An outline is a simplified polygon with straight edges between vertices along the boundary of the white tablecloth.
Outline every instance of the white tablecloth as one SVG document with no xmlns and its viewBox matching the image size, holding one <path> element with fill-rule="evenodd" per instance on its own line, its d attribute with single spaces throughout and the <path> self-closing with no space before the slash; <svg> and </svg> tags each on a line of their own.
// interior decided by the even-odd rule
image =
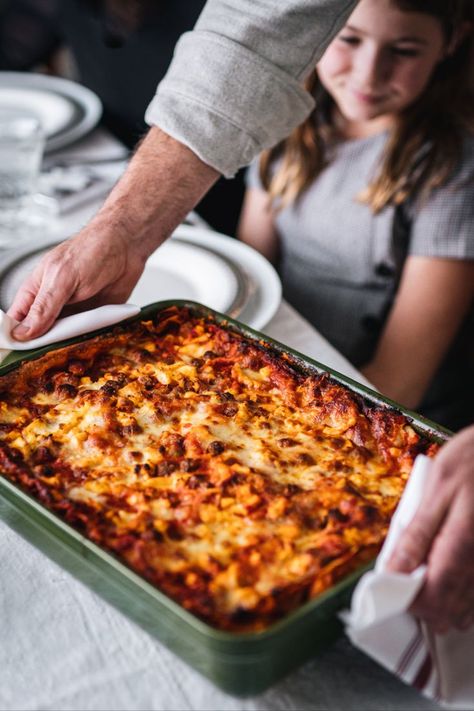
<svg viewBox="0 0 474 711">
<path fill-rule="evenodd" d="M 224 694 L 155 640 L 47 558 L 0 521 L 0 709 L 7 711 L 19 709 L 168 710 L 290 710 L 308 709 L 387 711 L 437 708 L 354 649 L 344 637 L 322 654 L 257 698 L 242 700 Z M 356 379 L 361 377 L 353 367 L 324 340 L 313 328 L 286 303 L 282 303 L 276 315 L 264 330 L 270 336 Z M 79 227 L 85 213 L 73 216 Z"/>
</svg>

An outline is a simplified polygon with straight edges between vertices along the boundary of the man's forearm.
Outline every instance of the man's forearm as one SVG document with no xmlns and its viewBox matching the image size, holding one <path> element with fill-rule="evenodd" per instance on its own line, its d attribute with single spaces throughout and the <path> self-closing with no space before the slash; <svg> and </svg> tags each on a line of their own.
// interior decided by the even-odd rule
<svg viewBox="0 0 474 711">
<path fill-rule="evenodd" d="M 94 229 L 124 239 L 144 259 L 165 240 L 216 181 L 220 173 L 204 163 L 188 148 L 154 126 L 140 145 L 124 174 L 92 222 Z"/>
</svg>

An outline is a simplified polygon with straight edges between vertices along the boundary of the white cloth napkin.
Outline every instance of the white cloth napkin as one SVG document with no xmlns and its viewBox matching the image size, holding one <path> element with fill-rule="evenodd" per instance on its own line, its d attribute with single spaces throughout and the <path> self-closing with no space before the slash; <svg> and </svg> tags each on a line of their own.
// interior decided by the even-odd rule
<svg viewBox="0 0 474 711">
<path fill-rule="evenodd" d="M 424 695 L 437 701 L 447 708 L 467 710 L 474 709 L 474 628 L 464 632 L 452 631 L 443 636 L 435 635 L 426 624 L 422 624 L 407 611 L 423 583 L 427 566 L 421 566 L 411 574 L 387 573 L 385 566 L 403 529 L 408 525 L 418 507 L 431 464 L 427 457 L 418 455 L 404 493 L 392 520 L 387 538 L 376 562 L 374 569 L 362 577 L 353 593 L 350 610 L 340 614 L 346 625 L 346 632 L 353 644 L 405 681 L 420 690 Z"/>
<path fill-rule="evenodd" d="M 140 313 L 140 307 L 130 304 L 113 304 L 58 319 L 49 331 L 40 337 L 24 342 L 17 341 L 10 336 L 11 330 L 19 323 L 0 310 L 0 363 L 13 350 L 28 350 L 38 348 L 83 334 L 116 323 Z"/>
</svg>

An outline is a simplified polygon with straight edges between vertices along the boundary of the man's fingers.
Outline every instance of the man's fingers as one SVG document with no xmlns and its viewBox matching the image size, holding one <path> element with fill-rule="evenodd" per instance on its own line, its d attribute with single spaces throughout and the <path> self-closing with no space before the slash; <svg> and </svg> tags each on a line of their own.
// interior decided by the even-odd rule
<svg viewBox="0 0 474 711">
<path fill-rule="evenodd" d="M 22 286 L 21 290 L 17 293 L 7 313 L 9 316 L 17 321 L 23 321 L 30 309 L 35 299 L 38 287 L 33 275 L 31 275 Z"/>
<path fill-rule="evenodd" d="M 447 502 L 443 502 L 439 496 L 436 503 L 428 506 L 426 502 L 432 497 L 425 497 L 418 511 L 411 522 L 403 532 L 388 562 L 387 568 L 392 571 L 406 573 L 411 572 L 426 560 L 433 541 L 444 519 L 447 508 Z"/>
<path fill-rule="evenodd" d="M 427 571 L 424 585 L 410 609 L 412 613 L 430 625 L 434 632 L 441 634 L 452 628 L 466 630 L 474 624 L 474 427 L 468 427 L 446 444 L 435 458 L 421 505 L 412 522 L 401 536 L 388 565 L 392 571 L 409 572 L 423 562 L 427 561 Z"/>
<path fill-rule="evenodd" d="M 16 339 L 20 341 L 25 341 L 39 336 L 46 332 L 54 323 L 60 312 L 64 304 L 69 298 L 74 287 L 64 277 L 52 282 L 54 285 L 54 290 L 44 279 L 23 321 L 13 330 L 11 335 Z"/>
<path fill-rule="evenodd" d="M 459 489 L 459 495 L 453 503 L 445 522 L 434 543 L 429 556 L 426 581 L 412 607 L 412 613 L 433 624 L 436 631 L 444 631 L 449 628 L 467 629 L 472 623 L 474 616 L 474 521 L 473 498 L 469 488 Z"/>
</svg>

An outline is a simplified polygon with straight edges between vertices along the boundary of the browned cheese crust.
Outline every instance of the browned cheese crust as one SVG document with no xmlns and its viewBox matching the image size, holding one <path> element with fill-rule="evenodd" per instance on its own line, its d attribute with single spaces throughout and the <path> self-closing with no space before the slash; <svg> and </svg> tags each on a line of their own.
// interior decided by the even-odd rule
<svg viewBox="0 0 474 711">
<path fill-rule="evenodd" d="M 305 373 L 291 358 L 185 307 L 171 307 L 144 321 L 116 328 L 109 334 L 61 349 L 25 364 L 0 379 L 0 466 L 4 475 L 94 542 L 111 553 L 188 610 L 219 629 L 242 631 L 263 629 L 374 557 L 383 541 L 415 456 L 421 451 L 431 456 L 438 448 L 413 430 L 407 418 L 392 409 L 365 404 L 359 397 L 324 374 Z"/>
</svg>

